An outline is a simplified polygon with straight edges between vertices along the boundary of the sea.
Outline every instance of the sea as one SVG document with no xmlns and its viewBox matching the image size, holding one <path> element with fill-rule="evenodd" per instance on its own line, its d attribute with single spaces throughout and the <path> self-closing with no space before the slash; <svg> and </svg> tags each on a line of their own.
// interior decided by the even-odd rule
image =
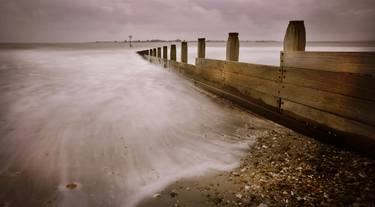
<svg viewBox="0 0 375 207">
<path fill-rule="evenodd" d="M 56 43 L 0 44 L 0 204 L 7 206 L 117 206 L 132 207 L 146 197 L 158 193 L 169 184 L 180 179 L 233 169 L 240 165 L 240 160 L 257 137 L 267 135 L 267 131 L 281 126 L 243 111 L 198 88 L 192 83 L 180 75 L 151 64 L 137 55 L 135 51 L 175 44 L 179 52 L 180 43 L 164 42 L 133 43 L 131 48 L 128 43 L 111 43 Z M 240 42 L 240 61 L 245 62 L 278 66 L 282 42 Z M 375 43 L 358 42 L 340 43 L 312 43 L 307 46 L 307 51 L 375 51 Z M 207 42 L 206 58 L 225 60 L 225 42 Z M 195 42 L 189 42 L 189 63 L 194 64 L 197 50 Z"/>
</svg>

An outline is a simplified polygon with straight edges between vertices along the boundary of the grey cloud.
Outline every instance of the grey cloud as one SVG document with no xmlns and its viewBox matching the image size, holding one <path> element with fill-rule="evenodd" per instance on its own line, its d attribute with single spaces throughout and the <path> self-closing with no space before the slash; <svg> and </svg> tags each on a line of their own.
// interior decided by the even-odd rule
<svg viewBox="0 0 375 207">
<path fill-rule="evenodd" d="M 153 38 L 166 39 L 180 38 L 185 39 L 195 39 L 199 36 L 205 36 L 211 39 L 225 39 L 227 32 L 236 31 L 240 32 L 241 39 L 270 39 L 281 40 L 289 19 L 305 19 L 309 40 L 366 40 L 375 39 L 375 30 L 372 25 L 375 18 L 375 0 L 279 0 L 142 0 L 7 0 L 0 0 L 0 41 L 79 41 L 116 40 L 125 39 L 130 33 L 137 39 L 149 39 Z"/>
</svg>

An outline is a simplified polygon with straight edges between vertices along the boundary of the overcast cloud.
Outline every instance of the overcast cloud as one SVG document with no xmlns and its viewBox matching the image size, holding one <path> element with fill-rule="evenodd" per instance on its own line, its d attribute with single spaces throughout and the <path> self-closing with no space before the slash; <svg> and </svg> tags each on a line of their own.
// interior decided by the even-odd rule
<svg viewBox="0 0 375 207">
<path fill-rule="evenodd" d="M 205 37 L 209 39 L 225 39 L 228 32 L 239 32 L 241 40 L 282 40 L 289 20 L 305 20 L 308 40 L 375 40 L 375 0 L 0 0 L 0 42 L 43 42 L 117 40 L 125 40 L 130 33 L 137 39 L 180 39 L 193 40 L 199 37 Z"/>
</svg>

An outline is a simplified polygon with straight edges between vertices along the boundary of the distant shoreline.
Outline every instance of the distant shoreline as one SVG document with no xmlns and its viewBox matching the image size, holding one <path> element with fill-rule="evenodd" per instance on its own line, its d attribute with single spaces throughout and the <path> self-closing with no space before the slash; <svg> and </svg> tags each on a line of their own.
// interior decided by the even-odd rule
<svg viewBox="0 0 375 207">
<path fill-rule="evenodd" d="M 92 41 L 90 42 L 0 42 L 0 44 L 46 44 L 44 45 L 53 44 L 93 44 L 95 43 L 100 44 L 105 43 L 109 43 L 114 44 L 112 43 L 125 44 L 129 44 L 129 42 L 125 41 Z M 375 40 L 370 40 L 372 41 L 307 41 L 307 43 L 368 43 L 375 44 Z M 140 41 L 132 41 L 133 44 L 142 43 L 153 43 L 174 42 L 181 42 L 181 40 L 144 40 Z M 281 43 L 284 41 L 270 40 L 240 40 L 240 42 L 257 43 Z M 212 42 L 223 43 L 227 41 L 225 40 L 206 40 L 206 42 Z M 187 42 L 197 42 L 197 40 L 187 40 Z"/>
</svg>

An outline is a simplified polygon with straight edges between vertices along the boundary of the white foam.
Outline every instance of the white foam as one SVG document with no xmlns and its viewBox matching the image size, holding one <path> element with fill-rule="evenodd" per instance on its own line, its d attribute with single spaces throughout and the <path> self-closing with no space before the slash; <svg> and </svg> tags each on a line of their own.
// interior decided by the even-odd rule
<svg viewBox="0 0 375 207">
<path fill-rule="evenodd" d="M 210 171 L 227 170 L 238 166 L 240 158 L 245 153 L 250 140 L 238 140 L 236 132 L 248 125 L 260 125 L 264 127 L 264 122 L 238 110 L 227 107 L 195 89 L 194 84 L 175 74 L 153 65 L 142 59 L 132 51 L 103 49 L 97 50 L 21 50 L 4 53 L 0 51 L 0 61 L 19 70 L 0 74 L 0 93 L 1 118 L 4 123 L 0 128 L 0 172 L 20 168 L 30 178 L 23 186 L 44 189 L 56 185 L 56 190 L 72 182 L 79 183 L 79 188 L 69 191 L 58 190 L 52 193 L 58 197 L 55 202 L 60 206 L 133 206 L 146 196 L 158 191 L 177 179 L 201 175 Z M 24 194 L 25 202 L 29 199 L 44 199 L 43 195 Z M 30 198 L 34 196 L 42 196 L 42 198 Z"/>
</svg>

